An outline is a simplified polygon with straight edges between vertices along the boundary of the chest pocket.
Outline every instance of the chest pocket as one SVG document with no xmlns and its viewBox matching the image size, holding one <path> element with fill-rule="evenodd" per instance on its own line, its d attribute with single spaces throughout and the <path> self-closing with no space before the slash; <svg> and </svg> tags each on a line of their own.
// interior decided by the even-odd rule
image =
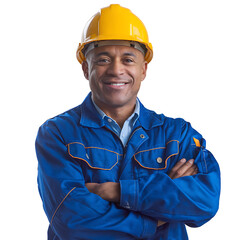
<svg viewBox="0 0 240 240">
<path fill-rule="evenodd" d="M 169 142 L 168 142 L 165 147 L 160 147 L 141 151 L 135 154 L 134 157 L 135 161 L 143 168 L 153 170 L 163 170 L 167 168 L 167 165 L 169 158 L 179 153 L 179 143 L 177 140 L 173 140 Z"/>
<path fill-rule="evenodd" d="M 118 156 L 119 154 L 110 150 L 102 148 L 94 147 L 85 147 L 82 143 L 74 142 L 76 143 L 71 143 L 67 145 L 68 147 L 68 152 L 70 156 L 76 159 L 78 159 L 86 163 L 89 167 L 93 169 L 104 170 L 111 170 L 118 162 Z"/>
</svg>

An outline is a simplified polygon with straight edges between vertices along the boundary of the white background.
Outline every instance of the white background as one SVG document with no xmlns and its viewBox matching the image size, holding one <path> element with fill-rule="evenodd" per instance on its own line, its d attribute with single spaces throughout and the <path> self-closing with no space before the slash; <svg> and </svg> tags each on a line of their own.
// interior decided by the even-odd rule
<svg viewBox="0 0 240 240">
<path fill-rule="evenodd" d="M 88 82 L 84 79 L 80 64 L 76 61 L 75 53 L 81 37 L 82 30 L 87 20 L 101 8 L 113 3 L 118 3 L 131 9 L 146 25 L 154 50 L 154 57 L 149 66 L 147 79 L 143 82 L 139 97 L 146 107 L 172 117 L 183 117 L 207 139 L 207 145 L 219 162 L 222 173 L 222 191 L 220 209 L 215 218 L 201 228 L 188 230 L 190 239 L 237 239 L 239 235 L 240 196 L 239 191 L 239 148 L 240 140 L 239 117 L 240 43 L 240 6 L 238 0 L 167 0 L 163 1 L 121 0 L 117 2 L 105 0 L 64 0 L 28 0 L 9 0 L 0 2 L 0 44 L 1 114 L 0 135 L 1 147 L 0 186 L 1 195 L 0 204 L 1 224 L 0 239 L 46 240 L 47 222 L 37 188 L 37 162 L 35 154 L 34 143 L 38 128 L 44 121 L 81 103 L 89 91 Z"/>
</svg>

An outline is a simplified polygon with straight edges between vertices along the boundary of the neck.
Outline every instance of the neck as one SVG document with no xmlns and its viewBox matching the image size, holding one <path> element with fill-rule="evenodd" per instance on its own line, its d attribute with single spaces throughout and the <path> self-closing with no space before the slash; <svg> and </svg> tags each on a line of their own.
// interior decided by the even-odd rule
<svg viewBox="0 0 240 240">
<path fill-rule="evenodd" d="M 113 107 L 105 106 L 104 104 L 100 104 L 94 101 L 97 106 L 109 117 L 110 117 L 116 121 L 121 128 L 122 128 L 125 121 L 131 116 L 134 111 L 136 104 L 136 100 L 134 104 L 130 104 L 130 102 L 127 106 L 123 106 Z"/>
<path fill-rule="evenodd" d="M 105 114 L 115 120 L 122 129 L 123 126 L 125 121 L 131 116 L 134 111 L 135 105 L 133 106 L 132 107 L 128 109 L 124 108 L 124 109 L 119 108 L 115 108 L 110 110 L 109 109 L 107 110 L 103 110 Z"/>
</svg>

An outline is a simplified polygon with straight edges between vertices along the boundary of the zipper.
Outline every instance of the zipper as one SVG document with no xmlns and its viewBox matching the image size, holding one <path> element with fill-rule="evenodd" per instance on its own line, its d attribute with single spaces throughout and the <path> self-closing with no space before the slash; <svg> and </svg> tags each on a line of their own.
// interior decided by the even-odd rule
<svg viewBox="0 0 240 240">
<path fill-rule="evenodd" d="M 141 128 L 141 126 L 138 127 L 134 129 L 129 137 L 127 142 L 125 148 L 127 148 L 127 146 L 131 138 L 135 132 Z"/>
<path fill-rule="evenodd" d="M 121 143 L 121 144 L 123 151 L 123 162 L 124 163 L 120 164 L 119 173 L 119 179 L 120 179 L 123 172 L 123 169 L 125 168 L 126 162 L 124 165 L 126 154 L 126 152 L 128 144 L 132 137 L 135 133 L 137 131 L 143 127 L 140 126 L 136 127 L 132 132 L 129 137 L 127 142 L 125 146 L 123 144 L 119 136 L 112 130 L 105 126 L 103 127 L 105 128 L 109 131 L 112 132 L 116 137 L 117 135 L 117 137 Z"/>
<path fill-rule="evenodd" d="M 105 126 L 103 127 L 105 128 L 111 132 L 116 136 L 117 136 L 117 137 L 119 140 L 121 144 L 123 151 L 124 154 L 125 150 L 124 151 L 125 148 L 120 138 L 114 131 L 109 128 Z"/>
</svg>

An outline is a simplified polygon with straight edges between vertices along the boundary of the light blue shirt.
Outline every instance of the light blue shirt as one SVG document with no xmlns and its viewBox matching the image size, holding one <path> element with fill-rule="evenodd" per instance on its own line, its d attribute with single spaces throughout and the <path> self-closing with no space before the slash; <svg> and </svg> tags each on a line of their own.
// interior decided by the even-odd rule
<svg viewBox="0 0 240 240">
<path fill-rule="evenodd" d="M 108 126 L 118 135 L 122 142 L 124 146 L 125 146 L 129 138 L 134 126 L 136 122 L 139 117 L 140 111 L 140 106 L 139 101 L 137 98 L 135 109 L 132 115 L 125 121 L 123 126 L 122 129 L 120 127 L 115 120 L 105 114 L 95 103 L 92 97 L 92 101 L 97 111 L 105 121 L 106 126 Z"/>
</svg>

